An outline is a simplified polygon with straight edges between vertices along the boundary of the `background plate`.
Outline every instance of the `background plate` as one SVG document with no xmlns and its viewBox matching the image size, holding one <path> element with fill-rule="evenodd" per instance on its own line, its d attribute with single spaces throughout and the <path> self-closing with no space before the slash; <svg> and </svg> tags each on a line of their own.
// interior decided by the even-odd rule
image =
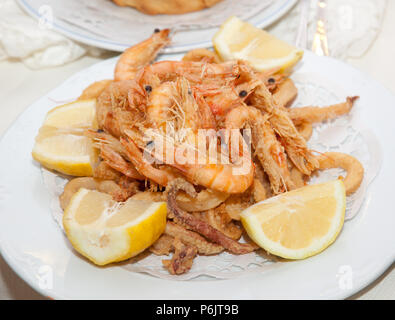
<svg viewBox="0 0 395 320">
<path fill-rule="evenodd" d="M 225 0 L 214 7 L 197 12 L 181 15 L 160 15 L 152 16 L 143 14 L 132 8 L 119 7 L 109 0 L 17 0 L 23 9 L 31 16 L 42 21 L 51 23 L 53 29 L 72 39 L 86 44 L 105 49 L 122 52 L 132 44 L 137 43 L 148 37 L 155 28 L 164 28 L 169 27 L 173 29 L 172 45 L 164 49 L 165 53 L 183 52 L 198 47 L 208 47 L 212 45 L 211 40 L 219 25 L 231 15 L 237 15 L 257 26 L 263 28 L 269 25 L 284 15 L 295 4 L 297 0 Z"/>
<path fill-rule="evenodd" d="M 353 294 L 374 280 L 395 260 L 395 217 L 393 206 L 393 184 L 395 180 L 395 149 L 393 143 L 393 126 L 395 98 L 389 91 L 357 70 L 334 59 L 316 56 L 306 51 L 305 57 L 296 73 L 319 73 L 321 77 L 326 77 L 330 83 L 335 82 L 351 95 L 358 94 L 362 97 L 356 105 L 361 122 L 375 132 L 382 146 L 383 160 L 381 171 L 369 188 L 361 212 L 352 220 L 346 223 L 337 241 L 321 254 L 302 261 L 282 263 L 280 267 L 263 273 L 256 273 L 229 280 L 201 281 L 181 281 L 163 280 L 127 271 L 119 265 L 98 268 L 75 253 L 51 216 L 49 194 L 43 184 L 40 166 L 31 159 L 31 152 L 35 137 L 47 111 L 63 100 L 77 97 L 84 88 L 93 81 L 107 78 L 112 75 L 115 59 L 102 62 L 78 73 L 32 105 L 20 116 L 5 134 L 0 142 L 0 231 L 0 247 L 2 255 L 19 276 L 44 295 L 56 298 L 95 299 L 264 299 L 272 298 L 305 299 L 344 298 Z"/>
</svg>

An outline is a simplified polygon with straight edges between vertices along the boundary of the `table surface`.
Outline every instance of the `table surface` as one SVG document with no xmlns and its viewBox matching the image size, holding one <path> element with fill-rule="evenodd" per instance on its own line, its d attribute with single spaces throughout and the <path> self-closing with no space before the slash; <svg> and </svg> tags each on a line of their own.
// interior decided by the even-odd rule
<svg viewBox="0 0 395 320">
<path fill-rule="evenodd" d="M 116 55 L 116 53 L 109 53 L 104 57 L 97 58 L 87 56 L 77 61 L 61 67 L 34 71 L 26 68 L 22 63 L 15 61 L 6 61 L 0 62 L 0 108 L 1 112 L 0 123 L 0 137 L 13 122 L 28 106 L 46 93 L 59 85 L 66 79 L 78 71 L 105 59 Z M 383 24 L 383 28 L 378 38 L 365 56 L 359 59 L 349 59 L 349 63 L 363 71 L 395 93 L 395 65 L 392 60 L 395 55 L 394 33 L 395 27 L 395 1 L 389 1 Z M 0 300 L 7 299 L 46 299 L 31 288 L 21 279 L 17 276 L 0 256 Z M 395 299 L 395 264 L 393 264 L 382 276 L 362 291 L 349 299 Z"/>
</svg>

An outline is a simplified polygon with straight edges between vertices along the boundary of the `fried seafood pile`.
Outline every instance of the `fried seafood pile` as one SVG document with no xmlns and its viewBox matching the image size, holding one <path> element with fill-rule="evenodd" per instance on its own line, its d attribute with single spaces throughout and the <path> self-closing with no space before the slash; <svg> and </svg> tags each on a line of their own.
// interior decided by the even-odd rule
<svg viewBox="0 0 395 320">
<path fill-rule="evenodd" d="M 61 198 L 62 208 L 66 207 L 71 196 L 80 187 L 97 190 L 111 194 L 116 201 L 124 201 L 129 198 L 154 201 L 168 201 L 168 220 L 165 232 L 149 250 L 156 255 L 174 255 L 162 261 L 164 266 L 171 274 L 181 274 L 189 271 L 196 255 L 214 255 L 226 250 L 234 254 L 246 254 L 259 248 L 249 240 L 239 241 L 244 233 L 239 221 L 241 211 L 255 203 L 284 192 L 304 186 L 315 171 L 339 166 L 348 172 L 344 179 L 347 195 L 358 189 L 363 177 L 363 168 L 359 162 L 349 155 L 337 153 L 316 154 L 306 145 L 312 133 L 314 123 L 325 121 L 349 113 L 357 97 L 351 97 L 339 104 L 325 107 L 308 106 L 294 109 L 289 107 L 297 94 L 297 89 L 287 74 L 272 71 L 263 73 L 253 69 L 244 61 L 223 61 L 212 51 L 201 49 L 188 52 L 181 61 L 169 61 L 153 62 L 159 52 L 169 41 L 169 30 L 163 30 L 153 34 L 150 38 L 125 51 L 118 60 L 113 80 L 106 80 L 94 83 L 85 90 L 80 98 L 97 98 L 97 118 L 100 130 L 96 131 L 88 130 L 85 134 L 92 138 L 100 153 L 100 161 L 95 169 L 93 177 L 76 178 L 68 183 Z M 212 164 L 209 160 L 200 161 L 201 145 L 196 145 L 199 129 L 216 133 L 207 137 L 222 149 L 214 151 L 214 158 L 225 155 L 229 162 Z M 164 143 L 171 152 L 187 154 L 184 158 L 193 157 L 196 161 L 181 161 L 153 148 L 158 145 L 158 141 Z M 224 138 L 231 129 L 239 133 L 234 144 Z M 250 147 L 240 132 L 247 128 L 250 133 Z M 146 154 L 156 161 L 145 161 Z M 208 149 L 208 142 L 202 145 Z"/>
</svg>

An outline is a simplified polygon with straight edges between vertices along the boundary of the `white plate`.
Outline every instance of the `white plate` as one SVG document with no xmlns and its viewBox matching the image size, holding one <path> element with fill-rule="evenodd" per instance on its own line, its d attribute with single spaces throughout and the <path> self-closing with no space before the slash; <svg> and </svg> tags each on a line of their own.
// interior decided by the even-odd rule
<svg viewBox="0 0 395 320">
<path fill-rule="evenodd" d="M 3 137 L 0 144 L 0 242 L 2 255 L 19 276 L 44 295 L 56 298 L 141 299 L 221 299 L 310 298 L 344 298 L 357 292 L 378 277 L 395 259 L 395 219 L 392 187 L 395 180 L 395 149 L 393 145 L 393 126 L 395 98 L 389 91 L 357 70 L 334 59 L 318 57 L 307 51 L 304 60 L 297 73 L 318 73 L 350 94 L 359 94 L 361 98 L 357 105 L 361 122 L 375 132 L 382 146 L 383 160 L 382 170 L 367 190 L 365 202 L 358 216 L 345 224 L 344 228 L 336 242 L 321 254 L 302 261 L 283 263 L 278 267 L 264 273 L 255 273 L 229 280 L 195 281 L 181 281 L 163 280 L 146 275 L 130 272 L 118 265 L 103 268 L 95 267 L 74 252 L 50 214 L 50 196 L 44 186 L 39 165 L 32 160 L 31 155 L 34 139 L 47 111 L 54 107 L 57 102 L 78 96 L 82 89 L 93 81 L 111 77 L 115 59 L 107 60 L 78 73 L 32 105 L 21 115 Z"/>
<path fill-rule="evenodd" d="M 134 9 L 119 7 L 109 0 L 97 0 L 93 3 L 89 0 L 16 0 L 28 14 L 37 19 L 43 24 L 50 23 L 54 29 L 70 38 L 83 43 L 101 48 L 122 52 L 133 43 L 137 43 L 148 37 L 156 27 L 162 28 L 171 27 L 174 32 L 172 36 L 172 44 L 163 51 L 167 53 L 183 52 L 198 47 L 210 47 L 212 38 L 221 23 L 231 15 L 237 15 L 257 26 L 263 28 L 269 25 L 284 15 L 295 4 L 297 0 L 224 0 L 213 7 L 198 12 L 181 15 L 161 15 L 151 16 L 143 14 Z"/>
</svg>

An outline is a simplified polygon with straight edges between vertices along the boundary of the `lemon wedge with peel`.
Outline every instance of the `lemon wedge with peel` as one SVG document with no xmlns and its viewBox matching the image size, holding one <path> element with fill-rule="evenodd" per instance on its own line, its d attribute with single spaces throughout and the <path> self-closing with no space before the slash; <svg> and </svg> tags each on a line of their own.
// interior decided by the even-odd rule
<svg viewBox="0 0 395 320">
<path fill-rule="evenodd" d="M 255 243 L 270 253 L 288 259 L 303 259 L 321 252 L 334 242 L 343 226 L 346 206 L 346 196 L 344 184 L 340 179 L 331 182 L 303 187 L 274 197 L 252 206 L 243 211 L 241 215 L 241 221 L 248 234 Z"/>
<path fill-rule="evenodd" d="M 43 124 L 38 133 L 32 152 L 33 158 L 47 168 L 55 170 L 65 174 L 76 176 L 91 176 L 93 172 L 93 168 L 98 159 L 98 152 L 93 146 L 91 139 L 83 135 L 83 131 L 88 128 L 97 129 L 96 112 L 96 102 L 93 98 L 92 100 L 83 100 L 57 107 L 48 112 Z"/>
<path fill-rule="evenodd" d="M 290 69 L 302 59 L 303 55 L 303 50 L 297 48 L 275 37 L 267 32 L 239 19 L 233 16 L 226 20 L 215 35 L 213 39 L 214 48 L 223 60 L 239 59 L 248 61 L 250 65 L 259 71 L 266 71 L 276 69 L 280 72 Z"/>
<path fill-rule="evenodd" d="M 91 99 L 87 100 L 81 100 L 70 103 L 60 106 L 56 107 L 48 112 L 44 121 L 43 126 L 50 126 L 58 128 L 86 128 L 97 129 L 98 127 L 96 117 L 96 99 Z"/>
<path fill-rule="evenodd" d="M 63 215 L 63 225 L 67 236 L 74 248 L 81 254 L 97 265 L 103 265 L 128 259 L 140 253 L 153 244 L 165 230 L 167 210 L 166 202 L 155 202 L 130 199 L 123 203 L 115 202 L 110 195 L 96 191 L 81 188 L 72 198 Z"/>
</svg>

